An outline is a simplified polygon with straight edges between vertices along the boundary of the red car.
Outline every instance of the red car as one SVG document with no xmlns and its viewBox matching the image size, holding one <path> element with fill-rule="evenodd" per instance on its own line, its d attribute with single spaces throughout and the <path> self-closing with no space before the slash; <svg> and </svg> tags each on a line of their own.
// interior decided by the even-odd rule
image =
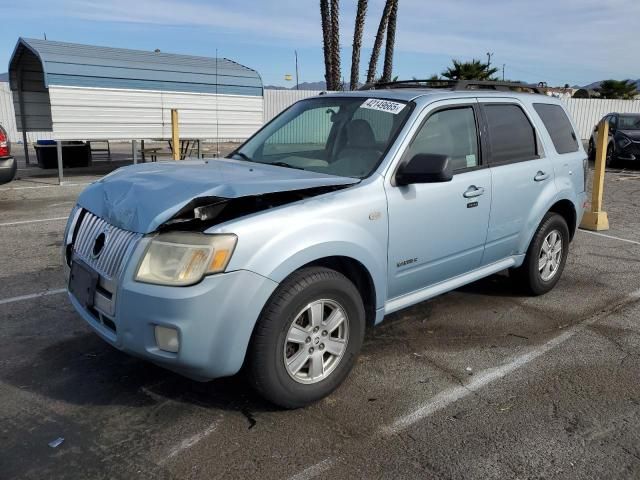
<svg viewBox="0 0 640 480">
<path fill-rule="evenodd" d="M 15 177 L 17 166 L 15 159 L 11 155 L 11 145 L 6 131 L 0 124 L 0 184 L 8 183 Z"/>
</svg>

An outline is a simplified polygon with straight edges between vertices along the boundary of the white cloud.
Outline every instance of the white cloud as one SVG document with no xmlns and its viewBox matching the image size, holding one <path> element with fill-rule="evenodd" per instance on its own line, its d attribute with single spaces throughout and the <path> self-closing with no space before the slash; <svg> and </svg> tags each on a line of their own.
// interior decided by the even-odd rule
<svg viewBox="0 0 640 480">
<path fill-rule="evenodd" d="M 448 0 L 444 2 L 427 2 L 423 0 L 400 0 L 396 57 L 401 64 L 403 55 L 425 54 L 425 61 L 438 57 L 484 58 L 485 52 L 492 51 L 498 64 L 506 63 L 512 70 L 555 81 L 553 77 L 574 82 L 588 75 L 597 77 L 640 77 L 640 69 L 637 65 L 640 37 L 636 31 L 640 12 L 640 0 L 470 0 Z M 245 44 L 289 46 L 294 42 L 297 47 L 321 47 L 321 39 L 318 0 L 111 0 L 49 0 L 44 8 L 48 14 L 102 22 L 110 22 L 207 27 L 241 38 Z M 341 43 L 346 52 L 350 50 L 356 0 L 342 0 L 341 5 Z M 370 0 L 364 40 L 364 46 L 371 46 L 385 0 Z M 9 7 L 13 11 L 22 11 L 26 19 L 38 6 L 43 7 L 42 0 L 24 0 Z M 320 54 L 316 61 L 322 62 Z"/>
</svg>

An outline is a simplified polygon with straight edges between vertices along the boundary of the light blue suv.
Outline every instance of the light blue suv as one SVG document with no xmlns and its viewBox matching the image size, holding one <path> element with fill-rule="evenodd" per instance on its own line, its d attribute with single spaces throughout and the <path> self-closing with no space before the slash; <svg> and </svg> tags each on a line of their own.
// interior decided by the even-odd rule
<svg viewBox="0 0 640 480">
<path fill-rule="evenodd" d="M 243 366 L 256 389 L 271 402 L 289 408 L 304 406 L 329 394 L 347 377 L 360 350 L 366 326 L 378 324 L 388 314 L 506 269 L 533 295 L 546 293 L 558 282 L 585 205 L 586 154 L 561 103 L 542 94 L 517 92 L 501 84 L 426 84 L 416 81 L 373 86 L 363 91 L 321 95 L 298 102 L 265 126 L 227 158 L 135 165 L 118 170 L 88 187 L 81 195 L 66 228 L 64 245 L 70 301 L 88 324 L 107 342 L 126 352 L 200 381 L 236 374 Z"/>
</svg>

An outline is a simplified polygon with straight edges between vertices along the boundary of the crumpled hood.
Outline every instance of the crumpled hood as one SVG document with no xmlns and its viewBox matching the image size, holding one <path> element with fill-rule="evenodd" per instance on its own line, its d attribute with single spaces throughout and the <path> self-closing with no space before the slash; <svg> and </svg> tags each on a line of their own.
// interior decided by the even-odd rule
<svg viewBox="0 0 640 480">
<path fill-rule="evenodd" d="M 636 141 L 640 141 L 640 130 L 620 130 L 619 132 L 626 136 L 632 140 Z"/>
<path fill-rule="evenodd" d="M 346 185 L 358 183 L 359 179 L 334 176 L 314 172 L 227 159 L 208 159 L 138 164 L 118 169 L 85 189 L 79 197 L 78 204 L 113 225 L 126 230 L 141 233 L 153 232 L 162 224 L 171 218 L 190 201 L 198 197 L 234 198 L 278 192 L 308 189 L 317 187 Z"/>
</svg>

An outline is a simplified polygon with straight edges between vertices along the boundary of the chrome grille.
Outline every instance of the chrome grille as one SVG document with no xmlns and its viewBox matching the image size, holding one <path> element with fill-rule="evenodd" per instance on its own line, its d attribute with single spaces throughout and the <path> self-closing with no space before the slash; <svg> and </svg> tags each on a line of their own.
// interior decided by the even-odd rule
<svg viewBox="0 0 640 480">
<path fill-rule="evenodd" d="M 130 252 L 142 235 L 117 228 L 89 212 L 85 211 L 75 239 L 73 248 L 75 254 L 104 277 L 112 280 L 119 272 Z M 104 246 L 99 254 L 94 256 L 93 252 L 96 239 L 101 233 L 105 234 Z"/>
</svg>

